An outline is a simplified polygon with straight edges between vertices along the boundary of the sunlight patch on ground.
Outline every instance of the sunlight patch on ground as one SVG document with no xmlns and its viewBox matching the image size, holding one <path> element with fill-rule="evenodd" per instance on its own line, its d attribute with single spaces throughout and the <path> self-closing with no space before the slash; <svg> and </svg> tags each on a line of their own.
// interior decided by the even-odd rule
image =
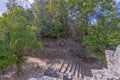
<svg viewBox="0 0 120 80">
<path fill-rule="evenodd" d="M 35 63 L 39 66 L 43 66 L 43 67 L 47 65 L 46 61 L 38 58 L 32 57 L 26 57 L 29 59 L 25 62 L 31 63 Z"/>
</svg>

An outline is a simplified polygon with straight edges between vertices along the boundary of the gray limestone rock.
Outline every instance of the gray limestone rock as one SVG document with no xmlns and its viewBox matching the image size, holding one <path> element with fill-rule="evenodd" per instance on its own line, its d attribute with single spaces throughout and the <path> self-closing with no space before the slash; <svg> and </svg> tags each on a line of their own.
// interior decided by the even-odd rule
<svg viewBox="0 0 120 80">
<path fill-rule="evenodd" d="M 109 80 L 107 79 L 114 80 L 119 80 L 120 78 L 120 44 L 116 49 L 116 51 L 107 50 L 105 51 L 106 55 L 107 65 L 108 69 L 104 69 L 106 68 L 99 70 L 97 70 L 93 69 L 92 72 L 93 76 L 93 80 Z"/>
<path fill-rule="evenodd" d="M 65 73 L 63 76 L 63 80 L 73 80 L 73 75 L 69 72 L 70 73 Z"/>
<path fill-rule="evenodd" d="M 57 72 L 55 68 L 49 67 L 45 70 L 44 75 L 51 77 L 57 77 Z"/>
</svg>

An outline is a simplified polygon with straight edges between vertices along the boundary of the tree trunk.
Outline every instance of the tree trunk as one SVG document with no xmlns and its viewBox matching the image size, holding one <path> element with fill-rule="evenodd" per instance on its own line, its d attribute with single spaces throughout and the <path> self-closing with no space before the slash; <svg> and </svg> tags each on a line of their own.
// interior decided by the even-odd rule
<svg viewBox="0 0 120 80">
<path fill-rule="evenodd" d="M 22 63 L 17 63 L 17 71 L 18 73 L 22 71 Z"/>
<path fill-rule="evenodd" d="M 23 58 L 22 53 L 20 53 L 18 54 L 17 55 L 18 60 L 16 64 L 17 66 L 17 70 L 18 76 L 19 74 L 22 70 L 22 56 Z"/>
</svg>

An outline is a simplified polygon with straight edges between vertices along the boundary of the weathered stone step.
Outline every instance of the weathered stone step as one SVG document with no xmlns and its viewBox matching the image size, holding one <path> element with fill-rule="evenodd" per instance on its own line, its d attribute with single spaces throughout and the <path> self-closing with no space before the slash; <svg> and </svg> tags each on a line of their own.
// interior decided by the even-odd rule
<svg viewBox="0 0 120 80">
<path fill-rule="evenodd" d="M 48 48 L 44 48 L 44 55 L 48 57 L 54 58 L 58 58 L 56 57 L 61 58 L 67 58 L 70 52 L 69 53 L 69 49 L 62 49 L 64 48 L 60 49 L 62 48 L 52 49 Z"/>
<path fill-rule="evenodd" d="M 71 61 L 67 71 L 65 72 L 67 73 L 71 71 L 72 69 L 72 68 L 74 61 L 72 59 Z"/>
<path fill-rule="evenodd" d="M 80 60 L 78 63 L 78 73 L 77 77 L 81 77 L 81 71 Z"/>
<path fill-rule="evenodd" d="M 71 59 L 70 59 L 64 72 L 65 74 L 70 66 L 71 60 Z"/>
<path fill-rule="evenodd" d="M 69 73 L 68 72 L 72 73 L 74 77 L 83 78 L 84 78 L 85 70 L 84 71 L 85 67 L 83 63 L 80 62 L 82 61 L 79 61 L 75 60 L 75 61 L 71 59 L 67 60 L 64 60 L 59 70 L 59 72 L 65 73 Z"/>
<path fill-rule="evenodd" d="M 85 67 L 83 62 L 82 61 L 81 70 L 81 78 L 84 78 L 84 72 L 85 74 L 84 69 Z"/>
<path fill-rule="evenodd" d="M 62 73 L 65 73 L 65 71 L 69 63 L 69 61 L 67 60 L 64 65 L 64 66 L 61 70 Z"/>
<path fill-rule="evenodd" d="M 71 72 L 73 68 L 74 62 L 73 60 L 72 62 L 72 66 L 71 64 L 69 72 Z"/>
<path fill-rule="evenodd" d="M 59 70 L 60 73 L 64 65 L 66 60 L 64 60 Z"/>
<path fill-rule="evenodd" d="M 79 67 L 78 65 L 79 65 L 77 61 L 76 60 L 77 65 L 76 63 L 76 71 L 74 76 L 77 77 L 78 77 L 78 73 L 79 75 L 78 71 Z"/>
<path fill-rule="evenodd" d="M 74 61 L 72 70 L 71 71 L 72 74 L 74 75 L 76 67 L 76 62 Z"/>
</svg>

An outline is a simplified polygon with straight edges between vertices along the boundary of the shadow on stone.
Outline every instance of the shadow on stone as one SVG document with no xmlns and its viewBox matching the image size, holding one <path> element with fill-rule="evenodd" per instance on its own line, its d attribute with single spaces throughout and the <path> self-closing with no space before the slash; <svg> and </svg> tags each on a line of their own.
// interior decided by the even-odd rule
<svg viewBox="0 0 120 80">
<path fill-rule="evenodd" d="M 49 67 L 45 70 L 44 75 L 51 77 L 57 77 L 57 70 L 55 68 Z"/>
</svg>

